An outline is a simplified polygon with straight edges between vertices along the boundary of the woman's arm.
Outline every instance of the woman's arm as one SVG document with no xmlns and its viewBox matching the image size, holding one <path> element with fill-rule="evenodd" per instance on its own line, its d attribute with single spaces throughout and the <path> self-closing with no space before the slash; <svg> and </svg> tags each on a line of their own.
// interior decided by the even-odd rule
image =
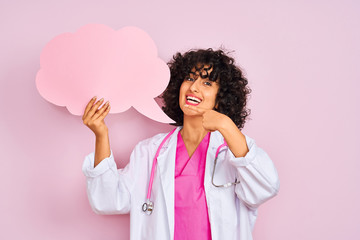
<svg viewBox="0 0 360 240">
<path fill-rule="evenodd" d="M 86 177 L 88 199 L 93 211 L 98 214 L 124 214 L 130 212 L 130 190 L 134 182 L 132 171 L 131 162 L 124 169 L 117 169 L 113 154 L 111 151 L 110 157 L 104 158 L 94 169 L 94 163 L 95 153 L 93 152 L 86 156 L 82 168 L 83 172 Z"/>
<path fill-rule="evenodd" d="M 235 186 L 235 191 L 239 199 L 240 199 L 249 207 L 254 209 L 264 202 L 276 195 L 279 189 L 279 181 L 276 169 L 273 163 L 265 151 L 264 151 L 256 145 L 254 140 L 242 134 L 233 121 L 225 115 L 213 110 L 208 110 L 193 106 L 188 105 L 186 106 L 202 114 L 203 118 L 203 127 L 209 131 L 219 131 L 223 136 L 229 147 L 231 154 L 229 154 L 229 162 L 236 168 L 238 175 L 238 179 L 241 182 Z"/>
<path fill-rule="evenodd" d="M 95 152 L 94 167 L 95 167 L 104 159 L 110 157 L 110 153 L 111 153 L 110 149 L 109 138 L 108 132 L 105 134 L 97 136 L 96 135 Z"/>
<path fill-rule="evenodd" d="M 221 133 L 234 156 L 237 157 L 244 157 L 249 151 L 246 141 L 246 138 L 244 134 L 239 130 L 235 124 L 230 118 L 225 115 L 221 114 L 221 121 L 219 121 L 218 129 L 217 130 Z"/>
<path fill-rule="evenodd" d="M 244 157 L 233 157 L 230 150 L 228 156 L 229 163 L 236 168 L 238 179 L 240 183 L 236 185 L 235 190 L 237 196 L 249 207 L 254 209 L 277 194 L 279 190 L 279 179 L 277 171 L 272 161 L 266 152 L 262 148 L 258 147 L 254 140 L 245 135 L 249 151 Z"/>
</svg>

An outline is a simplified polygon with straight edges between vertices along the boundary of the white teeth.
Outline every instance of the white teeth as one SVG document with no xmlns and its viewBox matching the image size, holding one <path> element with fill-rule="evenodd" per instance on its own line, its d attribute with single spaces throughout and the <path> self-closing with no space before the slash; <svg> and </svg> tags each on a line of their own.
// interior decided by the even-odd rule
<svg viewBox="0 0 360 240">
<path fill-rule="evenodd" d="M 187 100 L 190 101 L 198 103 L 202 102 L 201 101 L 201 100 L 195 97 L 189 96 L 187 96 Z"/>
</svg>

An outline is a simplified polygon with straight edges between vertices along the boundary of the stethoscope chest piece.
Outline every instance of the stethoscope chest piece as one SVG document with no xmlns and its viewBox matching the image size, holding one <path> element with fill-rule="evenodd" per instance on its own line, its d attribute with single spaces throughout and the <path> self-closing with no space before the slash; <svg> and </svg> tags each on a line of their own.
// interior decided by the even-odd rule
<svg viewBox="0 0 360 240">
<path fill-rule="evenodd" d="M 147 215 L 151 215 L 151 214 L 153 210 L 153 202 L 150 201 L 150 200 L 146 200 L 148 201 L 142 205 L 142 209 L 144 213 L 145 212 Z"/>
</svg>

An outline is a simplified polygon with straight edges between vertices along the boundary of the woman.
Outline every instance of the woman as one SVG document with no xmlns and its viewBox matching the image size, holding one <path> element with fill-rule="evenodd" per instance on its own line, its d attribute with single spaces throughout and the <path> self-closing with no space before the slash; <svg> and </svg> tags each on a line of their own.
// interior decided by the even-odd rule
<svg viewBox="0 0 360 240">
<path fill-rule="evenodd" d="M 279 186 L 278 175 L 272 162 L 266 153 L 255 144 L 254 140 L 240 132 L 249 114 L 246 104 L 250 90 L 247 86 L 247 80 L 239 68 L 234 65 L 234 59 L 228 56 L 221 50 L 215 51 L 209 49 L 203 50 L 189 51 L 183 54 L 177 53 L 169 64 L 171 75 L 170 83 L 162 96 L 165 104 L 163 109 L 175 122 L 178 127 L 168 134 L 160 134 L 140 142 L 132 152 L 129 164 L 123 169 L 117 170 L 109 144 L 108 133 L 104 120 L 110 109 L 109 103 L 98 109 L 102 102 L 91 99 L 84 112 L 83 121 L 96 135 L 96 151 L 86 156 L 83 167 L 83 171 L 87 178 L 87 187 L 90 204 L 96 213 L 107 214 L 115 214 L 130 213 L 131 239 L 252 239 L 252 230 L 256 219 L 258 206 L 278 193 Z M 152 189 L 148 184 L 154 167 Z"/>
</svg>

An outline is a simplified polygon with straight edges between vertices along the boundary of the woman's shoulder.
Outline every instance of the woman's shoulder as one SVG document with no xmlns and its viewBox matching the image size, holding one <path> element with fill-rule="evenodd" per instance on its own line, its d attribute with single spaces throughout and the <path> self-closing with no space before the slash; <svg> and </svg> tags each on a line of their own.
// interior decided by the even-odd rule
<svg viewBox="0 0 360 240">
<path fill-rule="evenodd" d="M 151 147 L 156 147 L 161 144 L 162 140 L 171 132 L 166 132 L 164 133 L 159 133 L 153 136 L 140 141 L 136 146 L 136 148 Z"/>
<path fill-rule="evenodd" d="M 146 145 L 155 144 L 163 138 L 167 133 L 159 133 L 153 136 L 140 141 L 138 144 L 139 145 L 143 145 L 141 146 Z"/>
</svg>

